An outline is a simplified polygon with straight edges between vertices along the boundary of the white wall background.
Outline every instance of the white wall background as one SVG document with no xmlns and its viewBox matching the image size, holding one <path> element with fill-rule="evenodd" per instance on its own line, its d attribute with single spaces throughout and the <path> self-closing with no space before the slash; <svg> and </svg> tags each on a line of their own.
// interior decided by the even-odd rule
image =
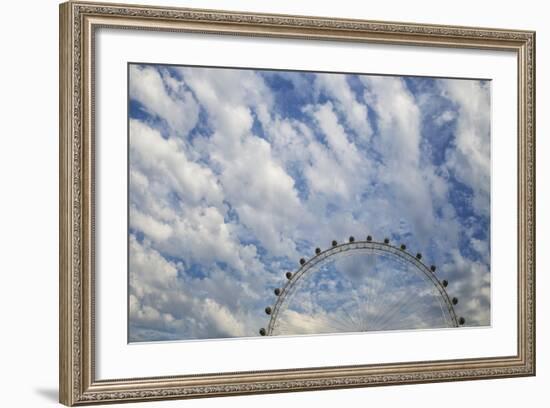
<svg viewBox="0 0 550 408">
<path fill-rule="evenodd" d="M 57 231 L 58 163 L 58 0 L 28 0 L 3 3 L 0 43 L 0 181 L 0 372 L 3 385 L 0 400 L 3 407 L 39 407 L 56 405 L 58 369 L 57 270 L 58 235 Z M 527 29 L 537 30 L 537 134 L 538 212 L 537 235 L 538 376 L 533 378 L 509 379 L 360 389 L 149 403 L 140 406 L 230 407 L 321 406 L 339 405 L 348 407 L 401 405 L 430 407 L 496 406 L 544 406 L 550 382 L 550 331 L 544 311 L 550 310 L 550 279 L 547 273 L 550 267 L 550 257 L 543 244 L 550 241 L 550 214 L 543 209 L 550 207 L 550 189 L 543 176 L 550 173 L 550 162 L 544 155 L 550 153 L 550 143 L 545 136 L 550 132 L 549 116 L 542 114 L 550 109 L 549 81 L 550 63 L 550 28 L 544 1 L 526 0 L 521 2 L 465 0 L 458 2 L 389 0 L 365 2 L 346 0 L 323 2 L 312 0 L 276 0 L 271 1 L 235 0 L 155 0 L 156 4 L 249 11 L 283 13 L 431 23 Z"/>
</svg>

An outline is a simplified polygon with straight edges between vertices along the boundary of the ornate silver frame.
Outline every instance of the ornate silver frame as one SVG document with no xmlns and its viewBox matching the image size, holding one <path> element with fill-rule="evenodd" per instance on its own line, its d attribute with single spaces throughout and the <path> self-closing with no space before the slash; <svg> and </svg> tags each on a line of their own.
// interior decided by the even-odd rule
<svg viewBox="0 0 550 408">
<path fill-rule="evenodd" d="M 60 402 L 67 405 L 136 401 L 339 388 L 535 375 L 535 32 L 527 31 L 477 28 L 280 15 L 256 14 L 222 11 L 76 2 L 60 4 L 60 320 Z M 95 29 L 107 27 L 136 29 L 344 41 L 360 41 L 402 45 L 419 45 L 511 51 L 517 53 L 518 73 L 518 266 L 518 347 L 516 355 L 487 358 L 301 369 L 168 377 L 96 380 L 94 365 L 94 132 L 93 51 Z"/>
</svg>

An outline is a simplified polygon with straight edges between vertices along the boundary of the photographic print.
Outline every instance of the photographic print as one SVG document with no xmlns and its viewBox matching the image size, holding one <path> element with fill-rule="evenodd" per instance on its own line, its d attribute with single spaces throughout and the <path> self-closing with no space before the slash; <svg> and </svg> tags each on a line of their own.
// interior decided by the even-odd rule
<svg viewBox="0 0 550 408">
<path fill-rule="evenodd" d="M 130 63 L 128 67 L 128 291 L 129 342 L 142 342 L 286 335 L 351 333 L 393 330 L 459 329 L 470 326 L 491 325 L 491 80 L 406 76 Z"/>
<path fill-rule="evenodd" d="M 535 231 L 536 33 L 530 30 L 375 21 L 324 17 L 71 1 L 59 5 L 59 400 L 67 405 L 149 401 L 532 376 L 536 373 Z"/>
</svg>

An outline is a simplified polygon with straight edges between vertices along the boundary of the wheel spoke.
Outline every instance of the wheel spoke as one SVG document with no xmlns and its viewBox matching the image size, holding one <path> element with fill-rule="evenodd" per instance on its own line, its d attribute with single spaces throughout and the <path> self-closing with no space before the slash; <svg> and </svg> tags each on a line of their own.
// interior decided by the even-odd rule
<svg viewBox="0 0 550 408">
<path fill-rule="evenodd" d="M 296 272 L 277 301 L 275 308 L 276 313 L 273 317 L 271 334 L 282 335 L 372 331 L 400 329 L 413 329 L 451 327 L 453 323 L 443 297 L 445 293 L 437 285 L 425 266 L 411 255 L 398 248 L 374 242 L 359 241 L 353 244 L 337 246 L 326 251 Z"/>
</svg>

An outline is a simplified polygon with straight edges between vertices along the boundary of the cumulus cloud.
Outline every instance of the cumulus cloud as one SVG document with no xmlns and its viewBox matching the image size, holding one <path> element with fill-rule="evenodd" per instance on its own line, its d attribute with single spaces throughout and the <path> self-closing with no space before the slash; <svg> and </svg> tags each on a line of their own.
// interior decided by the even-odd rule
<svg viewBox="0 0 550 408">
<path fill-rule="evenodd" d="M 182 266 L 169 261 L 146 242 L 141 243 L 131 234 L 129 244 L 131 274 L 130 279 L 130 340 L 138 341 L 164 339 L 176 339 L 189 336 L 212 337 L 230 337 L 250 335 L 246 330 L 245 319 L 242 313 L 230 311 L 229 307 L 212 298 L 211 295 L 201 296 L 201 284 L 196 279 L 178 280 L 178 273 L 185 273 Z"/>
<path fill-rule="evenodd" d="M 345 75 L 337 74 L 316 74 L 315 84 L 317 91 L 326 93 L 334 102 L 337 109 L 344 118 L 346 123 L 350 128 L 362 142 L 368 141 L 372 133 L 372 130 L 368 121 L 368 110 L 367 105 L 360 103 L 347 81 Z"/>
<path fill-rule="evenodd" d="M 490 116 L 491 112 L 490 105 L 490 84 L 486 81 L 443 80 L 440 83 L 442 94 L 453 102 L 458 110 L 456 120 L 456 130 L 454 142 L 455 148 L 448 150 L 447 159 L 447 164 L 459 180 L 474 190 L 473 201 L 473 206 L 477 213 L 481 215 L 489 216 L 490 206 Z"/>
<path fill-rule="evenodd" d="M 490 238 L 487 224 L 490 174 L 489 86 L 485 82 L 207 68 L 130 65 L 130 73 L 130 291 L 130 339 L 134 341 L 251 336 L 268 323 L 262 309 L 273 300 L 273 288 L 281 285 L 284 271 L 295 269 L 298 258 L 313 253 L 314 248 L 352 235 L 361 238 L 369 233 L 380 239 L 386 236 L 403 242 L 439 266 L 442 276 L 452 281 L 451 289 L 462 299 L 456 309 L 473 325 L 490 323 Z M 355 322 L 386 330 L 382 320 L 373 325 L 377 313 L 394 311 L 392 328 L 436 327 L 437 308 L 422 282 L 409 282 L 384 275 L 383 261 L 373 264 L 374 256 L 360 261 L 350 258 L 301 288 L 287 314 L 287 329 L 297 333 L 347 331 Z M 362 300 L 361 316 L 344 316 L 333 308 L 339 298 L 343 311 L 352 306 L 350 295 Z M 414 287 L 417 310 L 401 300 Z M 442 129 L 452 129 L 453 136 L 442 142 L 434 136 Z M 357 265 L 361 264 L 372 274 L 368 286 L 360 283 L 366 272 Z M 376 293 L 386 293 L 386 301 L 374 301 Z"/>
<path fill-rule="evenodd" d="M 363 162 L 355 144 L 349 140 L 344 128 L 339 122 L 332 104 L 329 102 L 323 105 L 309 106 L 305 109 L 311 114 L 323 135 L 324 143 L 312 142 L 308 148 L 311 155 L 311 166 L 305 169 L 305 174 L 313 191 L 319 192 L 329 195 L 339 195 L 349 199 L 351 194 L 355 193 L 359 183 L 363 184 L 365 180 L 358 177 L 349 177 L 353 175 L 361 175 L 369 164 Z"/>
<path fill-rule="evenodd" d="M 186 136 L 191 129 L 197 124 L 198 119 L 199 107 L 192 95 L 186 88 L 183 82 L 178 80 L 171 76 L 166 72 L 163 74 L 153 67 L 143 66 L 132 64 L 129 69 L 129 93 L 132 100 L 139 102 L 148 113 L 165 121 L 168 125 L 172 132 L 179 135 Z"/>
<path fill-rule="evenodd" d="M 211 169 L 189 159 L 184 151 L 175 139 L 166 139 L 162 137 L 159 131 L 152 128 L 146 124 L 137 120 L 130 120 L 130 151 L 132 166 L 132 171 L 140 172 L 142 177 L 138 182 L 148 182 L 143 178 L 145 174 L 147 180 L 169 190 L 185 194 L 186 201 L 195 204 L 203 200 L 213 203 L 220 203 L 223 197 L 221 189 Z"/>
</svg>

